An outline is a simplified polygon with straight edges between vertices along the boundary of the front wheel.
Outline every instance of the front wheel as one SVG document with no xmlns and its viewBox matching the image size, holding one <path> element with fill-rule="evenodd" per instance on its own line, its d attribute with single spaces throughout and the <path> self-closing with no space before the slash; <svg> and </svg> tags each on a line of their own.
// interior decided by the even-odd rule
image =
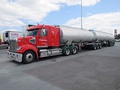
<svg viewBox="0 0 120 90">
<path fill-rule="evenodd" d="M 33 62 L 35 59 L 35 55 L 33 51 L 26 51 L 23 55 L 23 61 L 22 62 L 26 64 Z"/>
</svg>

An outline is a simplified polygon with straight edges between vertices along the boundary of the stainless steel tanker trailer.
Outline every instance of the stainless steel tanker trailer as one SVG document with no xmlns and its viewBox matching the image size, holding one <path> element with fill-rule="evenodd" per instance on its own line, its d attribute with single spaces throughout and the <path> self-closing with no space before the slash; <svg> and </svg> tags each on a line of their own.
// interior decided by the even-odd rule
<svg viewBox="0 0 120 90">
<path fill-rule="evenodd" d="M 103 32 L 91 30 L 89 30 L 77 28 L 65 26 L 61 26 L 55 25 L 57 26 L 43 25 L 29 25 L 26 30 L 26 34 L 25 37 L 21 37 L 17 38 L 14 40 L 10 41 L 10 47 L 8 51 L 8 58 L 10 58 L 19 62 L 29 63 L 39 58 L 44 57 L 52 56 L 60 54 L 66 55 L 75 54 L 82 48 L 88 48 L 96 50 L 97 49 L 101 49 L 103 45 L 109 46 L 113 46 L 115 43 L 114 36 L 111 34 Z"/>
<path fill-rule="evenodd" d="M 65 43 L 63 44 L 67 43 L 71 44 L 73 43 L 80 44 L 79 48 L 80 47 L 85 48 L 85 47 L 90 48 L 96 50 L 94 49 L 98 49 L 102 48 L 103 44 L 105 46 L 114 46 L 115 42 L 115 40 L 114 35 L 113 35 L 109 33 L 99 31 L 93 30 L 89 30 L 77 28 L 70 27 L 64 26 L 59 26 L 61 34 L 60 32 L 60 39 L 61 43 Z"/>
</svg>

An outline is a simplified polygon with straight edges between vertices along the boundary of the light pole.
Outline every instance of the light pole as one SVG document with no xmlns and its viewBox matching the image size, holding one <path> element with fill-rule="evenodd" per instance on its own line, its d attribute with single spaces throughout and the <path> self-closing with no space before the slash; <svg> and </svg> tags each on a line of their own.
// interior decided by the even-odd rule
<svg viewBox="0 0 120 90">
<path fill-rule="evenodd" d="M 81 30 L 82 28 L 82 0 L 81 1 Z"/>
</svg>

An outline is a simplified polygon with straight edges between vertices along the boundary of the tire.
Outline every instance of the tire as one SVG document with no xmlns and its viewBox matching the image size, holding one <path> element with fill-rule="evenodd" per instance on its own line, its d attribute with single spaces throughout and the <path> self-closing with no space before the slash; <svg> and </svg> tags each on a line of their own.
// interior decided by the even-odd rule
<svg viewBox="0 0 120 90">
<path fill-rule="evenodd" d="M 103 48 L 102 47 L 101 43 L 100 45 L 99 43 L 99 49 Z"/>
<path fill-rule="evenodd" d="M 114 46 L 116 44 L 114 43 L 111 45 Z"/>
<path fill-rule="evenodd" d="M 111 42 L 109 40 L 108 44 L 109 48 L 111 46 Z"/>
<path fill-rule="evenodd" d="M 27 51 L 23 54 L 23 58 L 22 62 L 26 64 L 33 62 L 35 59 L 35 55 L 33 51 Z"/>
<path fill-rule="evenodd" d="M 71 53 L 73 54 L 77 54 L 78 52 L 78 48 L 75 46 L 74 45 L 71 49 Z"/>
<path fill-rule="evenodd" d="M 96 50 L 97 49 L 96 45 L 93 45 L 93 50 Z"/>
<path fill-rule="evenodd" d="M 97 49 L 99 49 L 99 45 L 97 43 L 96 48 Z"/>
<path fill-rule="evenodd" d="M 63 49 L 63 53 L 66 57 L 67 56 L 71 54 L 71 51 L 69 47 L 67 47 Z"/>
</svg>

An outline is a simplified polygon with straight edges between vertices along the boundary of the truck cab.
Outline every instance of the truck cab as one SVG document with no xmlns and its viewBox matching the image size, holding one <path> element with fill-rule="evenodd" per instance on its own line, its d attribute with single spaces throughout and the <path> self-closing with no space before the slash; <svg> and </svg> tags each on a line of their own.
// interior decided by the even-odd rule
<svg viewBox="0 0 120 90">
<path fill-rule="evenodd" d="M 14 59 L 15 60 L 19 62 L 29 63 L 36 59 L 38 59 L 40 57 L 44 57 L 48 56 L 47 53 L 48 55 L 48 50 L 52 49 L 53 47 L 55 48 L 59 47 L 59 42 L 60 44 L 59 37 L 59 28 L 57 28 L 53 26 L 44 25 L 40 25 L 34 26 L 35 25 L 31 26 L 30 26 L 26 29 L 25 33 L 25 37 L 20 37 L 10 41 L 10 47 L 8 53 L 8 58 Z"/>
</svg>

